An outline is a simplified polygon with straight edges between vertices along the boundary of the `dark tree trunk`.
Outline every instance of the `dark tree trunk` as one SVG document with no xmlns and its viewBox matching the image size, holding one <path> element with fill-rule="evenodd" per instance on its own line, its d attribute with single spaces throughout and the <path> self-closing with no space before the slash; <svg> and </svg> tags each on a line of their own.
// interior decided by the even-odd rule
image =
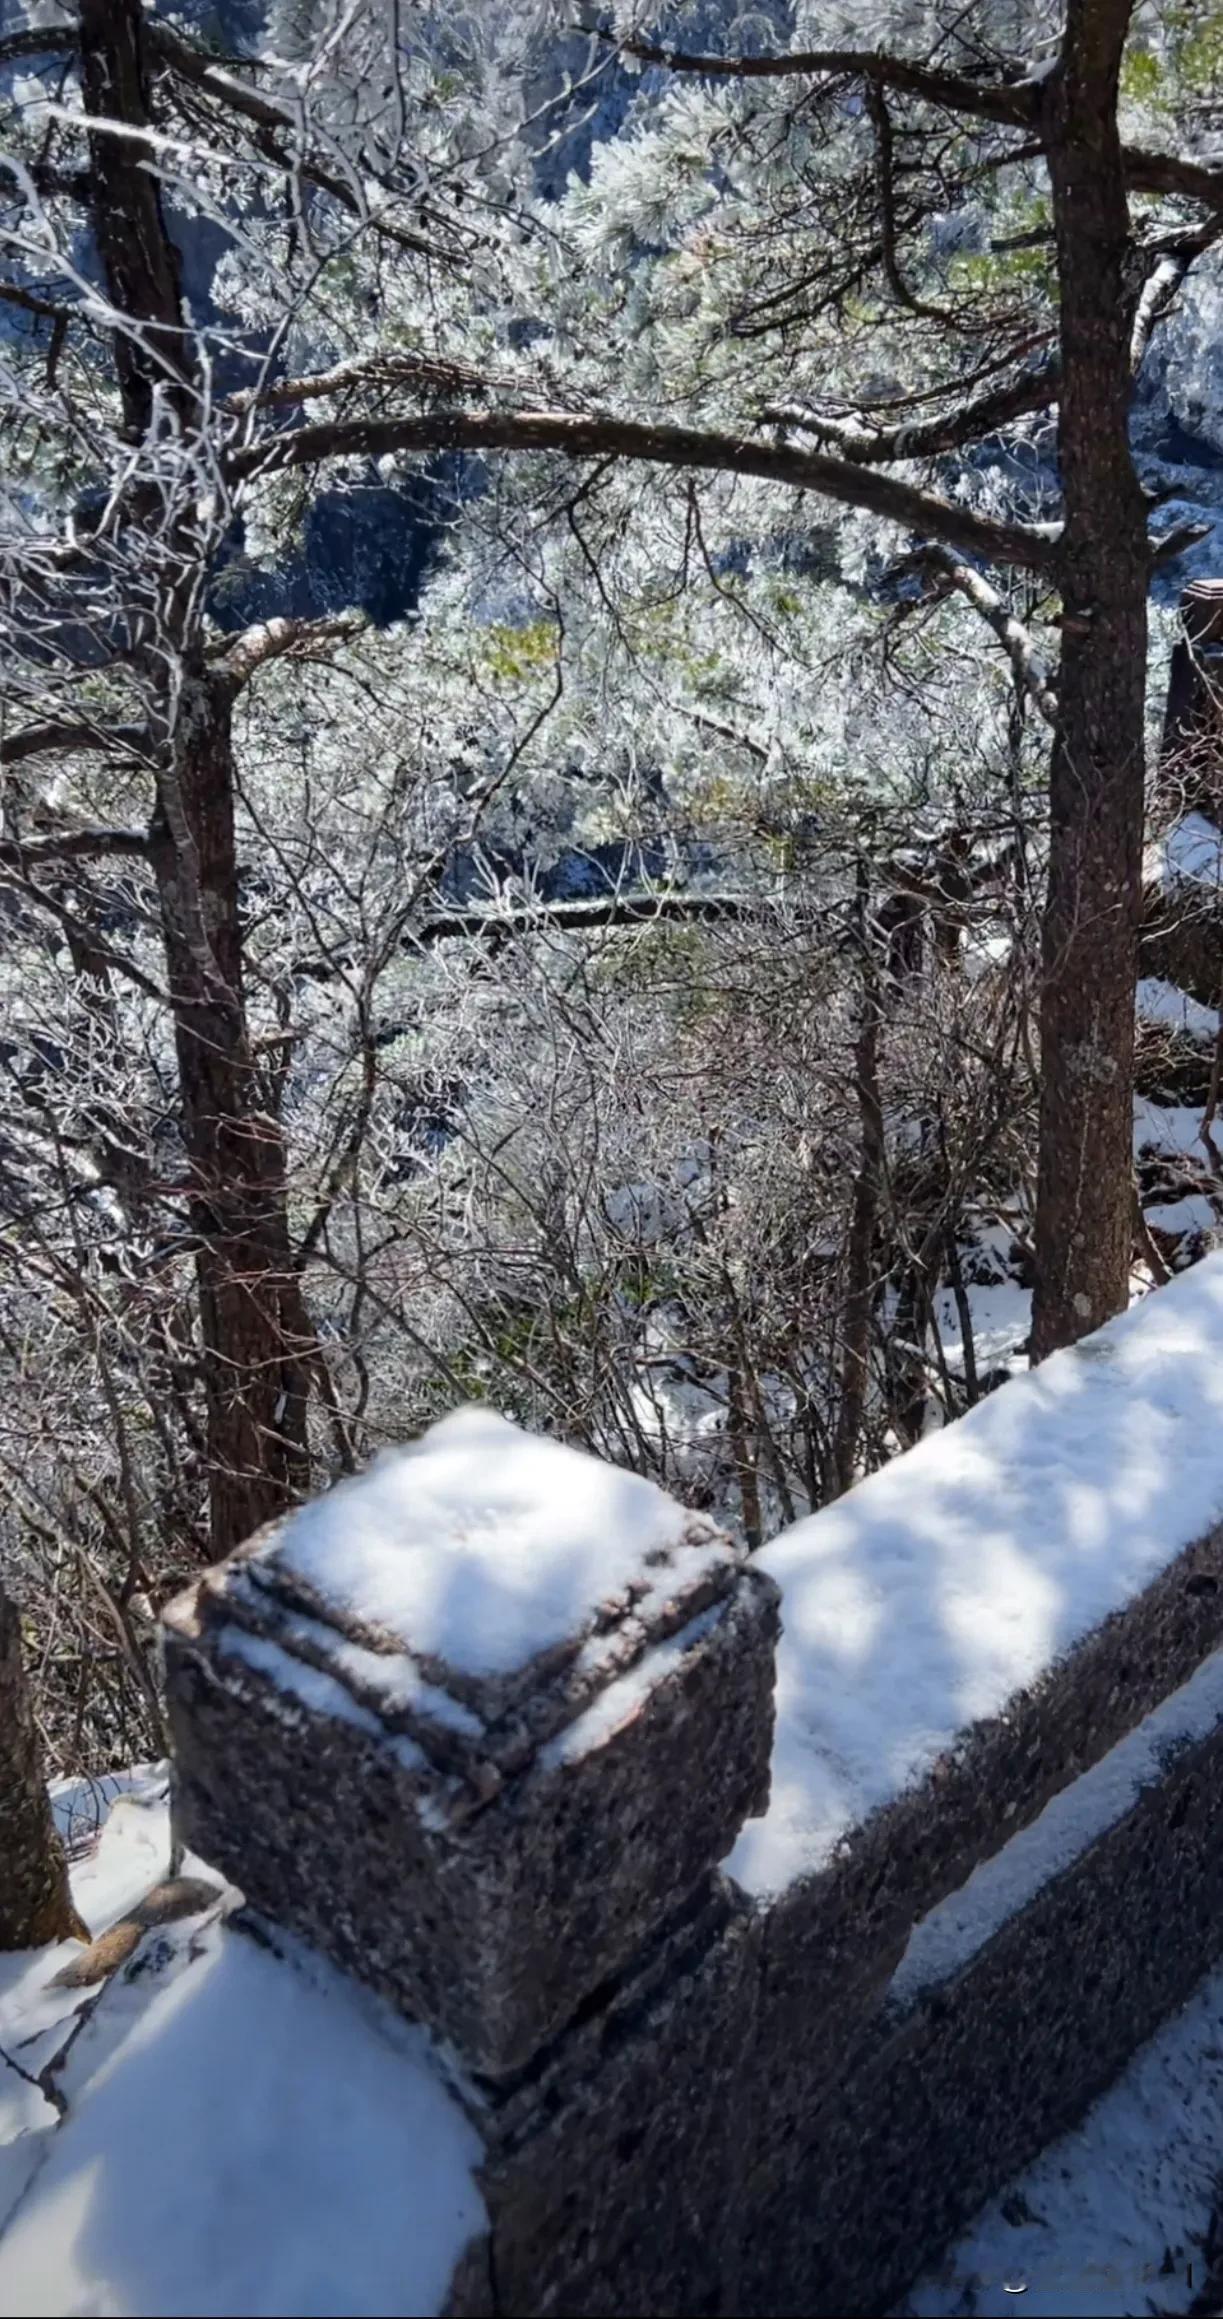
<svg viewBox="0 0 1223 2319">
<path fill-rule="evenodd" d="M 139 655 L 157 747 L 157 801 L 149 838 L 159 897 L 180 1081 L 180 1122 L 189 1168 L 205 1373 L 211 1540 L 218 1557 L 287 1505 L 306 1485 L 306 1405 L 314 1345 L 290 1248 L 283 1135 L 268 1105 L 252 1051 L 246 1010 L 234 819 L 235 785 L 229 685 L 203 661 L 191 468 L 176 480 L 170 463 L 163 483 L 134 490 L 127 513 L 129 555 L 142 557 L 152 614 L 146 648 Z M 116 321 L 112 343 L 127 435 L 138 445 L 151 427 L 159 387 L 187 443 L 201 422 L 194 340 L 183 324 L 179 263 L 156 184 L 139 145 L 106 132 L 91 136 L 92 217 L 98 252 Z M 87 113 L 143 128 L 150 118 L 142 0 L 80 0 L 82 90 Z"/>
<path fill-rule="evenodd" d="M 135 327 L 118 327 L 113 334 L 114 359 L 128 435 L 141 442 L 151 421 L 155 383 L 167 386 L 179 418 L 189 418 L 195 405 L 193 344 L 183 326 L 178 255 L 165 223 L 158 180 L 139 150 L 111 132 L 90 137 L 91 215 L 98 257 L 113 307 Z M 88 115 L 141 127 L 148 123 L 148 77 L 141 0 L 80 0 L 80 53 L 83 102 Z"/>
<path fill-rule="evenodd" d="M 219 1556 L 281 1510 L 306 1487 L 306 1413 L 312 1351 L 289 1240 L 283 1135 L 252 1055 L 245 1001 L 234 817 L 234 774 L 228 694 L 223 683 L 200 666 L 187 664 L 169 767 L 163 774 L 151 837 L 175 1026 L 182 1130 L 189 1166 L 206 1385 L 212 1542 Z"/>
<path fill-rule="evenodd" d="M 0 1587 L 0 1951 L 34 1947 L 72 1935 L 81 1929 L 71 1901 L 64 1853 L 54 1825 L 45 1782 L 42 1757 L 21 1650 L 20 1623 L 15 1605 Z"/>
<path fill-rule="evenodd" d="M 852 1486 L 865 1413 L 876 1286 L 876 1239 L 883 1178 L 884 1134 L 879 1082 L 881 998 L 866 869 L 858 864 L 857 916 L 862 975 L 859 1026 L 853 1055 L 860 1126 L 860 1141 L 846 1253 L 846 1287 L 842 1315 L 838 1406 L 833 1442 L 834 1495 Z"/>
<path fill-rule="evenodd" d="M 1061 560 L 1063 647 L 1050 781 L 1051 855 L 1042 949 L 1041 1080 L 1033 1361 L 1095 1329 L 1126 1305 L 1131 1247 L 1132 1075 L 1144 792 L 1144 711 L 1148 561 L 1145 507 L 1129 449 L 1130 339 L 1134 302 L 1128 209 L 1116 117 L 1118 75 L 1133 0 L 1070 0 L 1062 54 L 1046 92 L 1046 136 L 1053 195 L 1061 305 L 1062 382 L 1059 441 L 1066 514 Z"/>
</svg>

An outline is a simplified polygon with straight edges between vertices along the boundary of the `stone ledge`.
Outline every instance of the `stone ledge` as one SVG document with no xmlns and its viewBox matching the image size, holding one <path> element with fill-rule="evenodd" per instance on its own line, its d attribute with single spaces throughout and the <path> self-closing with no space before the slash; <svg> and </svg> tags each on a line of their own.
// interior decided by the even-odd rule
<svg viewBox="0 0 1223 2319">
<path fill-rule="evenodd" d="M 884 1996 L 914 1927 L 1044 1809 L 1192 1676 L 1223 1639 L 1223 1529 L 1186 1550 L 1138 1600 L 1114 1615 L 1031 1690 L 1014 1701 L 1007 1716 L 974 1728 L 926 1780 L 847 1835 L 828 1868 L 796 1882 L 765 1907 L 765 1955 L 776 2028 L 774 2098 L 760 2132 L 783 2146 Z"/>
<path fill-rule="evenodd" d="M 1218 1843 L 1219 1802 L 1223 1794 L 1223 1721 L 1170 1749 L 1159 1777 L 1064 1870 L 1045 1883 L 951 1974 L 896 2009 L 883 1996 L 862 2010 L 832 2072 L 811 2077 L 803 2110 L 782 2134 L 776 2107 L 777 2069 L 795 2030 L 792 2004 L 771 2008 L 767 1968 L 758 2009 L 759 2039 L 752 2067 L 752 2092 L 765 2111 L 750 2135 L 760 2160 L 740 2189 L 748 2226 L 736 2309 L 748 2319 L 811 2319 L 892 2309 L 913 2278 L 1021 2168 L 1078 2119 L 1223 1953 L 1223 1852 Z"/>
</svg>

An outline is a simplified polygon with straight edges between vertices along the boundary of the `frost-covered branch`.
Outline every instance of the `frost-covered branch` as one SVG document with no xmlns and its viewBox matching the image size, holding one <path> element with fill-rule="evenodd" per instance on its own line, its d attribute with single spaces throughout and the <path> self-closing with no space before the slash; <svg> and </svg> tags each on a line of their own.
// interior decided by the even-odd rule
<svg viewBox="0 0 1223 2319">
<path fill-rule="evenodd" d="M 81 826 L 28 839 L 0 838 L 0 866 L 26 871 L 61 861 L 148 856 L 148 838 L 145 830 Z"/>
<path fill-rule="evenodd" d="M 109 754 L 138 754 L 148 746 L 148 736 L 144 728 L 136 725 L 107 726 L 72 720 L 50 720 L 23 729 L 0 739 L 0 765 L 13 765 L 39 755 L 69 752 L 103 752 Z"/>
<path fill-rule="evenodd" d="M 1046 76 L 1034 75 L 983 83 L 882 50 L 833 49 L 799 51 L 756 57 L 699 54 L 628 39 L 620 43 L 623 50 L 642 62 L 709 79 L 764 80 L 823 77 L 849 79 L 924 101 L 935 107 L 1001 124 L 1039 130 Z M 1184 196 L 1216 208 L 1223 207 L 1223 169 L 1185 157 L 1127 145 L 1121 149 L 1127 183 L 1133 191 Z"/>
<path fill-rule="evenodd" d="M 316 619 L 276 617 L 252 626 L 218 656 L 216 664 L 235 694 L 250 680 L 256 670 L 277 658 L 306 658 L 327 644 L 346 641 L 359 635 L 366 624 L 365 614 L 349 612 Z"/>
<path fill-rule="evenodd" d="M 148 28 L 149 46 L 160 62 L 196 89 L 229 111 L 254 124 L 265 135 L 293 136 L 297 150 L 278 156 L 286 167 L 337 200 L 343 208 L 382 237 L 409 252 L 432 259 L 453 260 L 454 249 L 371 211 L 359 178 L 340 175 L 300 149 L 304 117 L 285 104 L 262 94 L 204 57 L 169 26 L 151 19 Z"/>
<path fill-rule="evenodd" d="M 1058 704 L 1042 658 L 1028 629 L 1013 613 L 997 590 L 978 571 L 940 546 L 930 546 L 916 560 L 964 596 L 992 630 L 1006 650 L 1018 683 L 1050 727 L 1057 726 Z"/>
<path fill-rule="evenodd" d="M 971 115 L 1007 125 L 1027 126 L 1035 120 L 1039 89 L 1032 83 L 1018 79 L 1012 82 L 985 83 L 885 51 L 847 48 L 806 50 L 763 56 L 721 56 L 695 53 L 630 39 L 619 45 L 639 61 L 702 77 L 753 80 L 804 77 L 854 79 L 916 97 L 950 112 Z"/>
<path fill-rule="evenodd" d="M 426 392 L 452 394 L 466 391 L 483 394 L 502 384 L 511 390 L 519 384 L 446 358 L 409 350 L 393 349 L 351 359 L 325 371 L 266 382 L 255 388 L 240 390 L 226 399 L 225 409 L 237 415 L 325 399 L 342 393 L 409 385 Z"/>
<path fill-rule="evenodd" d="M 1136 307 L 1131 337 L 1130 361 L 1133 374 L 1138 375 L 1157 325 L 1169 310 L 1195 260 L 1213 246 L 1223 234 L 1222 214 L 1197 232 L 1171 240 L 1158 251 Z"/>
<path fill-rule="evenodd" d="M 233 480 L 315 464 L 327 459 L 360 455 L 375 458 L 416 451 L 554 451 L 568 458 L 619 458 L 679 470 L 741 474 L 788 485 L 866 511 L 996 561 L 1036 569 L 1050 568 L 1055 556 L 1055 536 L 1033 526 L 996 521 L 874 470 L 785 445 L 769 446 L 744 436 L 629 420 L 612 415 L 548 411 L 450 410 L 319 424 L 286 431 L 231 454 L 226 465 Z"/>
<path fill-rule="evenodd" d="M 1051 407 L 1058 399 L 1061 367 L 1053 357 L 1004 384 L 959 405 L 936 419 L 916 420 L 877 429 L 856 420 L 829 416 L 794 402 L 769 403 L 762 414 L 766 421 L 805 432 L 835 447 L 841 457 L 857 466 L 941 455 L 992 434 L 1014 418 Z"/>
<path fill-rule="evenodd" d="M 343 176 L 301 147 L 307 123 L 303 110 L 268 96 L 199 51 L 172 26 L 150 15 L 144 24 L 143 41 L 149 55 L 166 70 L 228 112 L 253 125 L 271 154 L 289 171 L 324 191 L 373 232 L 404 250 L 432 259 L 454 259 L 456 249 L 371 210 L 359 176 Z M 71 23 L 10 35 L 0 42 L 0 65 L 76 49 L 78 44 Z M 280 153 L 266 145 L 271 137 L 289 137 L 293 142 L 290 151 Z M 249 60 L 257 68 L 262 59 Z"/>
</svg>

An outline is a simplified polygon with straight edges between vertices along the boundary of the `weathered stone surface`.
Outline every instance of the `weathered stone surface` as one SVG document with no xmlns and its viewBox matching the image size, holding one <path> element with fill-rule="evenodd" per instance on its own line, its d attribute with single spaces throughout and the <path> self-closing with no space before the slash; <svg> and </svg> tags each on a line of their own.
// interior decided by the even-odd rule
<svg viewBox="0 0 1223 2319">
<path fill-rule="evenodd" d="M 562 2028 L 592 1991 L 623 1971 L 702 1881 L 767 1794 L 777 1590 L 706 1522 L 676 1509 L 674 1543 L 648 1551 L 638 1578 L 592 1610 L 578 1634 L 519 1669 L 500 1669 L 486 1680 L 413 1657 L 412 1638 L 352 1627 L 320 1594 L 307 1597 L 279 1554 L 280 1532 L 267 1533 L 170 1607 L 165 1624 L 166 1685 L 174 1746 L 174 1810 L 183 1839 L 238 1884 L 255 1907 L 297 1932 L 457 2047 L 468 2068 L 497 2078 L 520 2068 Z"/>
<path fill-rule="evenodd" d="M 1223 1470 L 1217 1446 L 1223 1342 L 1223 1255 L 1201 1262 L 1095 1334 L 1009 1384 L 771 1542 L 759 1558 L 784 1591 L 778 1678 L 777 1774 L 768 1811 L 745 1827 L 727 1869 L 755 1899 L 769 1899 L 874 1841 L 873 1815 L 895 1814 L 888 1827 L 911 1852 L 921 1884 L 911 1895 L 919 1912 L 950 1888 L 1183 1681 L 1223 1639 Z"/>
<path fill-rule="evenodd" d="M 759 2002 L 753 2088 L 772 2121 L 741 2189 L 746 2228 L 738 2310 L 777 2318 L 886 2311 L 983 2202 L 1078 2118 L 1223 1952 L 1223 1851 L 1217 1839 L 1223 1792 L 1223 1727 L 1177 1753 L 1161 1781 L 1002 1927 L 952 1979 L 924 1995 L 905 2018 L 878 2005 L 833 2080 L 792 2113 L 788 2142 L 774 2109 L 775 2071 L 795 2014 L 787 1999 L 781 2028 L 771 2012 L 768 1972 Z"/>
<path fill-rule="evenodd" d="M 767 1909 L 766 1966 L 770 1999 L 761 2032 L 770 2045 L 771 2098 L 757 2125 L 762 2146 L 786 2145 L 823 2084 L 836 2075 L 883 1994 L 913 1925 L 1070 1785 L 1188 1678 L 1219 1643 L 1223 1622 L 1223 1529 L 1192 1545 L 1125 1610 L 1108 1619 L 1030 1690 L 1015 1697 L 1008 1715 L 975 1724 L 926 1779 L 849 1832 L 828 1865 L 782 1892 Z"/>
<path fill-rule="evenodd" d="M 1201 1539 L 990 1717 L 960 1731 L 937 1699 L 944 1755 L 910 1787 L 858 1784 L 888 1799 L 860 1820 L 813 1817 L 818 1861 L 768 1900 L 717 1873 L 744 1818 L 764 1804 L 769 1768 L 777 1588 L 702 1520 L 671 1507 L 635 1566 L 619 1541 L 607 1591 L 588 1522 L 571 1624 L 513 1660 L 473 1661 L 468 1627 L 425 1612 L 416 1636 L 370 1611 L 377 1589 L 331 1587 L 273 1531 L 200 1583 L 167 1617 L 166 1656 L 179 1831 L 265 1914 L 308 1939 L 450 2043 L 458 2084 L 483 2137 L 488 2235 L 463 2258 L 446 2306 L 453 2319 L 617 2319 L 621 2312 L 817 2316 L 885 2311 L 979 2205 L 1084 2110 L 1223 1950 L 1223 1662 L 1223 1530 Z M 788 1707 L 818 1740 L 823 1693 L 790 1667 Z"/>
<path fill-rule="evenodd" d="M 730 2313 L 737 2308 L 737 2264 L 744 2154 L 744 2090 L 749 2074 L 758 1978 L 759 1925 L 719 1879 L 706 1896 L 592 2017 L 561 2039 L 538 2068 L 481 2119 L 490 2151 L 481 2181 L 490 2216 L 492 2271 L 502 2318 L 620 2319 L 620 2315 Z"/>
</svg>

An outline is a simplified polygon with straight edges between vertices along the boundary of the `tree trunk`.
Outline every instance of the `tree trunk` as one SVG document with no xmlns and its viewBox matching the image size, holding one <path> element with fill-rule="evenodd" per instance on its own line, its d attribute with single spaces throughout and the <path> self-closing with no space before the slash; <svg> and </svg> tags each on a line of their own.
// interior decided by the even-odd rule
<svg viewBox="0 0 1223 2319">
<path fill-rule="evenodd" d="M 193 508 L 199 484 L 189 458 L 131 497 L 126 548 L 141 559 L 155 614 L 142 656 L 151 729 L 158 737 L 157 799 L 149 842 L 158 888 L 180 1082 L 180 1124 L 188 1162 L 205 1369 L 211 1542 L 219 1557 L 286 1506 L 306 1485 L 306 1410 L 311 1360 L 318 1358 L 291 1255 L 282 1131 L 264 1103 L 247 1023 L 234 820 L 235 785 L 229 681 L 204 663 L 200 629 L 199 548 Z M 90 137 L 93 230 L 112 308 L 114 360 L 127 436 L 138 445 L 153 425 L 158 392 L 168 401 L 185 447 L 207 421 L 200 399 L 194 335 L 184 326 L 179 263 L 155 178 L 138 143 L 101 131 Z M 86 113 L 142 130 L 149 124 L 149 85 L 142 0 L 80 0 L 82 87 Z"/>
<path fill-rule="evenodd" d="M 1134 298 L 1128 210 L 1116 116 L 1118 75 L 1133 0 L 1069 0 L 1065 40 L 1045 101 L 1061 302 L 1062 383 L 1059 442 L 1066 516 L 1061 555 L 1063 634 L 1058 716 L 1050 772 L 1051 854 L 1042 948 L 1040 1138 L 1032 1360 L 1097 1328 L 1127 1303 L 1131 1239 L 1132 1075 L 1144 792 L 1144 712 L 1148 562 L 1145 508 L 1129 449 L 1130 337 Z"/>
<path fill-rule="evenodd" d="M 860 1142 L 846 1254 L 847 1282 L 841 1322 L 841 1350 L 837 1417 L 833 1443 L 834 1496 L 852 1486 L 866 1405 L 876 1280 L 876 1235 L 883 1177 L 884 1135 L 879 1080 L 881 1001 L 866 867 L 859 862 L 857 882 L 857 915 L 862 977 L 859 1026 L 853 1057 L 860 1125 Z"/>
<path fill-rule="evenodd" d="M 225 684 L 198 664 L 186 668 L 169 768 L 164 771 L 150 840 L 159 892 L 178 1060 L 182 1133 L 188 1157 L 205 1375 L 212 1544 L 220 1556 L 281 1510 L 307 1487 L 306 1416 L 313 1341 L 305 1322 L 289 1236 L 283 1133 L 265 1103 L 246 1016 L 234 814 L 234 780 L 229 699 Z"/>
<path fill-rule="evenodd" d="M 82 1929 L 71 1902 L 64 1851 L 55 1829 L 45 1782 L 42 1757 L 21 1650 L 20 1623 L 15 1605 L 0 1586 L 0 1951 L 33 1947 L 67 1937 Z"/>
<path fill-rule="evenodd" d="M 95 244 L 109 299 L 119 320 L 112 334 L 113 357 L 127 435 L 134 444 L 142 441 L 150 427 L 156 388 L 162 387 L 179 422 L 189 428 L 198 408 L 194 341 L 183 320 L 178 252 L 166 226 L 158 177 L 147 164 L 142 149 L 111 130 L 90 136 L 90 213 Z M 83 105 L 87 116 L 141 130 L 149 127 L 149 79 L 142 0 L 79 0 L 79 45 Z"/>
</svg>

